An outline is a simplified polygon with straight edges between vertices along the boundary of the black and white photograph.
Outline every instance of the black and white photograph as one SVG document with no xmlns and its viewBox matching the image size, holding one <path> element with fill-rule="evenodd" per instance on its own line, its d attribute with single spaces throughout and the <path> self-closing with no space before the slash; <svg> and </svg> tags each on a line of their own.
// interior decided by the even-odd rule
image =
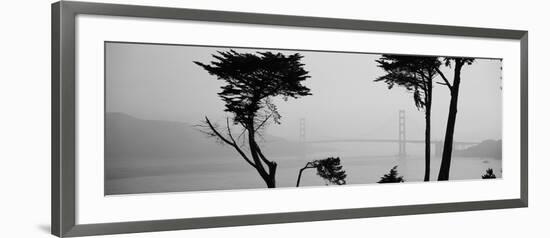
<svg viewBox="0 0 550 238">
<path fill-rule="evenodd" d="M 502 59 L 459 56 L 398 54 L 379 52 L 340 52 L 291 49 L 246 48 L 235 46 L 178 45 L 146 42 L 111 42 L 105 42 L 104 190 L 107 195 L 224 190 L 363 185 L 376 186 L 387 183 L 414 183 L 469 180 L 500 179 L 505 172 L 502 160 Z"/>
</svg>

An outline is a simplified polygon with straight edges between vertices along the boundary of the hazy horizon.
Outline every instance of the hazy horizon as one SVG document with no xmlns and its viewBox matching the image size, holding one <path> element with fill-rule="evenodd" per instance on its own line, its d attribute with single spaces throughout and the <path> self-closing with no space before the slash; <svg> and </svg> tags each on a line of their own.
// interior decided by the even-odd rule
<svg viewBox="0 0 550 238">
<path fill-rule="evenodd" d="M 214 139 L 199 134 L 190 126 L 199 124 L 208 116 L 214 122 L 225 123 L 225 118 L 233 116 L 224 112 L 224 103 L 217 94 L 225 83 L 192 62 L 210 63 L 217 52 L 232 49 L 240 53 L 254 53 L 260 51 L 280 52 L 286 55 L 298 53 L 304 57 L 300 60 L 311 77 L 302 83 L 311 90 L 312 95 L 286 101 L 280 98 L 273 99 L 282 117 L 281 124 L 272 124 L 264 131 L 265 135 L 279 137 L 289 142 L 300 141 L 300 118 L 305 120 L 305 141 L 349 139 L 385 139 L 396 140 L 398 136 L 398 112 L 404 109 L 406 117 L 406 136 L 408 140 L 424 140 L 425 119 L 423 111 L 416 108 L 411 93 L 398 86 L 390 90 L 385 82 L 373 82 L 376 78 L 384 74 L 375 61 L 380 58 L 380 54 L 249 49 L 217 47 L 106 42 L 105 46 L 106 84 L 106 113 L 122 113 L 138 119 L 185 123 L 190 129 L 181 128 L 168 123 L 146 124 L 141 120 L 130 120 L 118 117 L 117 121 L 108 121 L 112 131 L 106 135 L 106 169 L 112 177 L 106 178 L 107 194 L 142 192 L 177 191 L 262 187 L 262 182 L 257 173 L 234 151 L 220 146 Z M 502 102 L 501 63 L 500 59 L 477 59 L 474 63 L 463 67 L 458 102 L 458 111 L 454 137 L 455 142 L 480 142 L 488 140 L 500 140 L 502 131 Z M 397 144 L 354 143 L 308 147 L 311 154 L 306 156 L 293 156 L 297 150 L 296 144 L 288 143 L 267 148 L 275 161 L 280 161 L 277 177 L 282 186 L 291 186 L 295 179 L 295 172 L 312 159 L 330 156 L 345 156 L 348 160 L 342 159 L 345 168 L 356 173 L 349 173 L 352 183 L 365 183 L 377 179 L 397 162 L 393 159 L 374 158 L 367 160 L 352 159 L 363 156 L 388 156 L 397 154 Z M 448 87 L 434 83 L 433 95 L 431 137 L 432 142 L 444 140 L 450 96 Z M 455 179 L 479 178 L 483 168 L 491 164 L 497 171 L 497 176 L 501 176 L 501 162 L 497 159 L 478 158 L 466 163 L 465 159 L 453 162 L 458 170 L 450 176 Z M 163 154 L 162 150 L 151 149 L 150 158 L 129 158 L 130 148 L 149 146 L 184 152 L 174 140 L 182 140 L 193 153 L 182 158 L 156 158 L 154 153 Z M 423 144 L 407 145 L 407 151 L 411 157 L 410 168 L 402 168 L 412 182 L 422 178 Z M 211 146 L 215 153 L 223 154 L 208 168 L 190 161 L 206 146 Z M 240 182 L 220 181 L 211 178 L 234 172 L 230 177 L 241 176 Z M 433 155 L 432 176 L 436 176 L 441 158 Z M 134 134 L 138 127 L 123 127 L 124 123 L 145 127 L 148 134 Z M 198 180 L 192 185 L 182 185 L 175 176 L 184 176 L 186 181 Z M 452 80 L 452 69 L 442 66 L 441 70 Z M 162 130 L 169 134 L 169 140 L 154 130 Z M 308 182 L 306 177 L 305 184 L 314 184 L 319 182 L 313 178 Z M 143 184 L 149 184 L 149 188 L 138 187 L 138 179 Z M 148 137 L 152 140 L 137 140 L 136 137 Z M 442 82 L 438 76 L 435 82 Z M 182 169 L 173 171 L 179 165 Z M 227 166 L 234 168 L 228 171 Z"/>
</svg>

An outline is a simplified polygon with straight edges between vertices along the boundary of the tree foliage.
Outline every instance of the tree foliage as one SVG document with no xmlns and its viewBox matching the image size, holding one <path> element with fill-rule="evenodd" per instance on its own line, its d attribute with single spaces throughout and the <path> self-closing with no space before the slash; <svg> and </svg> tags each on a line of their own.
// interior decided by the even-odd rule
<svg viewBox="0 0 550 238">
<path fill-rule="evenodd" d="M 345 170 L 342 169 L 343 167 L 340 162 L 340 157 L 333 158 L 335 157 L 331 157 L 324 159 L 315 161 L 316 166 L 317 170 L 317 175 L 326 180 L 329 184 L 342 185 L 347 184 L 345 179 L 347 176 Z"/>
<path fill-rule="evenodd" d="M 400 86 L 413 93 L 413 97 L 415 105 L 418 109 L 423 109 L 426 105 L 431 96 L 432 81 L 437 72 L 436 69 L 440 67 L 441 63 L 438 57 L 422 56 L 394 55 L 382 55 L 381 59 L 376 60 L 378 67 L 382 68 L 386 73 L 385 75 L 378 77 L 375 81 L 377 82 L 382 81 L 386 83 L 391 90 L 396 85 Z"/>
<path fill-rule="evenodd" d="M 383 175 L 378 183 L 401 183 L 406 181 L 403 178 L 403 176 L 398 176 L 399 174 L 397 170 L 397 167 L 399 166 L 394 166 L 390 171 L 388 174 Z"/>
<path fill-rule="evenodd" d="M 316 160 L 309 162 L 300 170 L 297 182 L 297 188 L 299 185 L 302 172 L 306 169 L 315 168 L 317 171 L 317 175 L 324 179 L 326 182 L 326 184 L 344 185 L 346 184 L 346 180 L 347 175 L 345 169 L 344 171 L 339 157 L 329 157 L 325 159 Z"/>
<path fill-rule="evenodd" d="M 193 62 L 202 67 L 212 75 L 216 76 L 218 80 L 223 80 L 226 84 L 221 87 L 222 91 L 218 93 L 220 97 L 225 103 L 225 111 L 233 114 L 233 123 L 238 124 L 249 125 L 254 122 L 255 124 L 261 123 L 268 117 L 278 123 L 280 118 L 276 107 L 270 99 L 277 96 L 281 96 L 286 99 L 290 97 L 295 98 L 303 96 L 311 95 L 310 89 L 303 85 L 303 81 L 310 77 L 300 61 L 304 57 L 298 53 L 287 56 L 281 53 L 263 52 L 257 52 L 257 54 L 245 53 L 239 53 L 233 50 L 224 52 L 218 51 L 218 55 L 212 55 L 218 61 L 213 61 L 209 65 L 198 62 Z"/>
</svg>

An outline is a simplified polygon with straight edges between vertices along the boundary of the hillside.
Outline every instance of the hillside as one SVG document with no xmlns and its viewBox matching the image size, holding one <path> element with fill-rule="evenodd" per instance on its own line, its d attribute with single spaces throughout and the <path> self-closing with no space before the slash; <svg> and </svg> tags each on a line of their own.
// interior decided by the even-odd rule
<svg viewBox="0 0 550 238">
<path fill-rule="evenodd" d="M 464 157 L 476 157 L 502 159 L 502 140 L 485 140 L 479 144 L 468 148 L 463 150 L 458 150 L 454 152 L 453 151 L 454 155 Z"/>
<path fill-rule="evenodd" d="M 164 173 L 170 170 L 179 170 L 183 166 L 188 168 L 192 165 L 197 165 L 209 163 L 223 163 L 228 161 L 228 157 L 240 157 L 230 146 L 220 144 L 213 138 L 209 138 L 192 125 L 180 122 L 153 120 L 145 120 L 120 113 L 107 113 L 105 119 L 105 166 L 108 178 L 114 177 L 142 175 L 152 173 L 157 170 Z M 263 143 L 264 153 L 269 156 L 288 156 L 297 155 L 301 149 L 300 144 L 265 134 L 265 142 Z M 229 160 L 233 161 L 241 162 L 236 160 Z"/>
</svg>

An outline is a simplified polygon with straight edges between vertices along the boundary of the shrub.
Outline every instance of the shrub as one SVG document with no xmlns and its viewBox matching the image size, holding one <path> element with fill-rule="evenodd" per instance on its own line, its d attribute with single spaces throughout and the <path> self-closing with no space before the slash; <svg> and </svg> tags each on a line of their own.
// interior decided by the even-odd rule
<svg viewBox="0 0 550 238">
<path fill-rule="evenodd" d="M 486 171 L 486 172 L 483 176 L 482 174 L 482 179 L 495 179 L 496 177 L 496 175 L 494 173 L 492 168 L 488 168 Z"/>
<path fill-rule="evenodd" d="M 405 182 L 405 180 L 403 178 L 403 176 L 398 176 L 397 167 L 399 166 L 394 166 L 390 171 L 388 174 L 383 175 L 378 183 L 398 183 Z"/>
</svg>

